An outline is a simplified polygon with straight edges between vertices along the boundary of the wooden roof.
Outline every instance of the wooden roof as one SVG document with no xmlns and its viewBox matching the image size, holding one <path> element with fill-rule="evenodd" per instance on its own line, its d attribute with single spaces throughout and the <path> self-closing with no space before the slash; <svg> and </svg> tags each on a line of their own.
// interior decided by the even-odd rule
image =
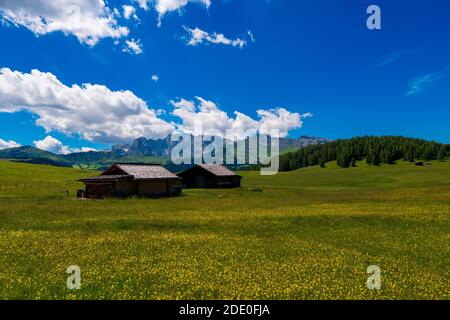
<svg viewBox="0 0 450 320">
<path fill-rule="evenodd" d="M 128 175 L 102 175 L 100 176 L 92 177 L 90 178 L 80 179 L 80 181 L 85 182 L 113 182 L 118 181 L 122 179 L 126 179 L 133 178 L 132 176 Z"/>
<path fill-rule="evenodd" d="M 115 164 L 113 165 L 101 175 L 109 175 L 118 169 L 122 172 L 127 175 L 132 176 L 137 180 L 165 179 L 179 179 L 179 177 L 174 174 L 163 167 L 158 165 L 151 165 L 129 164 Z"/>
<path fill-rule="evenodd" d="M 199 164 L 189 169 L 182 172 L 183 173 L 191 170 L 196 167 L 199 167 L 207 171 L 216 176 L 223 177 L 239 176 L 237 174 L 226 167 L 222 165 L 218 164 Z"/>
</svg>

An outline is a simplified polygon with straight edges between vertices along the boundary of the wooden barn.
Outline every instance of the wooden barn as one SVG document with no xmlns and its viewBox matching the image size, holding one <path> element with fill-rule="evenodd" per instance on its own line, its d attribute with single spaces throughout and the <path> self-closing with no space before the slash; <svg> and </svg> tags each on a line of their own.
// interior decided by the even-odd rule
<svg viewBox="0 0 450 320">
<path fill-rule="evenodd" d="M 235 188 L 241 186 L 241 181 L 242 177 L 238 175 L 234 172 L 222 165 L 214 164 L 202 164 L 200 165 L 196 165 L 182 172 L 177 175 L 183 179 L 183 188 Z"/>
<path fill-rule="evenodd" d="M 108 197 L 124 197 L 136 195 L 136 196 L 149 197 L 175 195 L 180 193 L 182 189 L 182 179 L 161 166 L 153 165 L 121 164 L 114 164 L 99 176 L 80 180 L 85 184 L 85 189 L 82 195 L 86 198 L 92 198 L 96 199 Z"/>
</svg>

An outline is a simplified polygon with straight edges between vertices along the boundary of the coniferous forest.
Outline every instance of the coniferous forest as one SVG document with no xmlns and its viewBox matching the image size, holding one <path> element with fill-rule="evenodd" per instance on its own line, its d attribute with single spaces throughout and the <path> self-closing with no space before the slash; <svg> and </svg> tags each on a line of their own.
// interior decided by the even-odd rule
<svg viewBox="0 0 450 320">
<path fill-rule="evenodd" d="M 444 160 L 450 155 L 450 145 L 418 139 L 391 136 L 375 137 L 366 136 L 343 140 L 338 140 L 324 144 L 316 145 L 311 145 L 293 152 L 287 153 L 280 156 L 280 171 L 290 171 L 305 167 L 319 165 L 324 168 L 327 162 L 333 161 L 337 161 L 338 166 L 345 168 L 356 166 L 357 161 L 364 161 L 370 165 L 393 164 L 399 160 L 403 160 L 413 162 L 417 161 Z"/>
</svg>

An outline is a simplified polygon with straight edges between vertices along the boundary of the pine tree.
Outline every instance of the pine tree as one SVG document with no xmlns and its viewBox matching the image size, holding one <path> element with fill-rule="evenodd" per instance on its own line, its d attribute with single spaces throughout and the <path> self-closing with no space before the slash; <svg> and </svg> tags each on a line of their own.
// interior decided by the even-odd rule
<svg viewBox="0 0 450 320">
<path fill-rule="evenodd" d="M 289 166 L 290 168 L 290 170 L 296 170 L 297 168 L 296 169 L 296 164 L 294 160 L 290 160 Z"/>
<path fill-rule="evenodd" d="M 405 160 L 410 162 L 414 162 L 415 161 L 414 156 L 414 152 L 411 150 L 409 150 L 406 154 Z"/>
<path fill-rule="evenodd" d="M 322 168 L 326 168 L 326 162 L 325 157 L 322 156 L 320 159 L 320 167 Z"/>
<path fill-rule="evenodd" d="M 377 152 L 374 152 L 372 156 L 372 158 L 371 163 L 376 166 L 378 166 L 382 163 L 381 162 L 380 158 Z"/>
<path fill-rule="evenodd" d="M 366 164 L 370 166 L 372 165 L 373 153 L 372 149 L 369 148 L 367 152 L 366 160 Z"/>
<path fill-rule="evenodd" d="M 437 157 L 437 160 L 442 161 L 444 161 L 446 157 L 446 152 L 444 144 L 440 149 Z"/>
<path fill-rule="evenodd" d="M 350 160 L 348 155 L 346 154 L 342 154 L 338 156 L 337 162 L 338 166 L 339 166 L 343 168 L 348 168 L 350 165 Z"/>
<path fill-rule="evenodd" d="M 434 156 L 433 155 L 432 151 L 430 149 L 426 149 L 423 153 L 422 158 L 424 161 L 428 161 L 432 160 Z"/>
</svg>

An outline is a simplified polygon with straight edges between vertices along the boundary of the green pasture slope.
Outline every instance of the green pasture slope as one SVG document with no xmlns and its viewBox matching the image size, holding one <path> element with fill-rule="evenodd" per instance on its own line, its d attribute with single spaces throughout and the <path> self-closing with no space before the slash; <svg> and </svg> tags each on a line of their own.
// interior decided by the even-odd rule
<svg viewBox="0 0 450 320">
<path fill-rule="evenodd" d="M 76 180 L 96 173 L 80 170 L 0 161 L 0 299 L 7 299 L 331 299 L 450 299 L 450 162 L 437 162 L 425 167 L 417 167 L 410 163 L 372 167 L 360 163 L 358 168 L 341 169 L 330 163 L 326 169 L 313 167 L 265 178 L 254 172 L 244 173 L 243 188 L 234 190 L 186 190 L 181 197 L 162 199 L 94 200 L 76 200 L 75 191 L 82 186 Z M 66 287 L 66 268 L 71 265 L 81 266 L 81 290 L 69 291 Z M 368 265 L 377 265 L 381 268 L 382 286 L 380 291 L 367 290 Z"/>
</svg>

